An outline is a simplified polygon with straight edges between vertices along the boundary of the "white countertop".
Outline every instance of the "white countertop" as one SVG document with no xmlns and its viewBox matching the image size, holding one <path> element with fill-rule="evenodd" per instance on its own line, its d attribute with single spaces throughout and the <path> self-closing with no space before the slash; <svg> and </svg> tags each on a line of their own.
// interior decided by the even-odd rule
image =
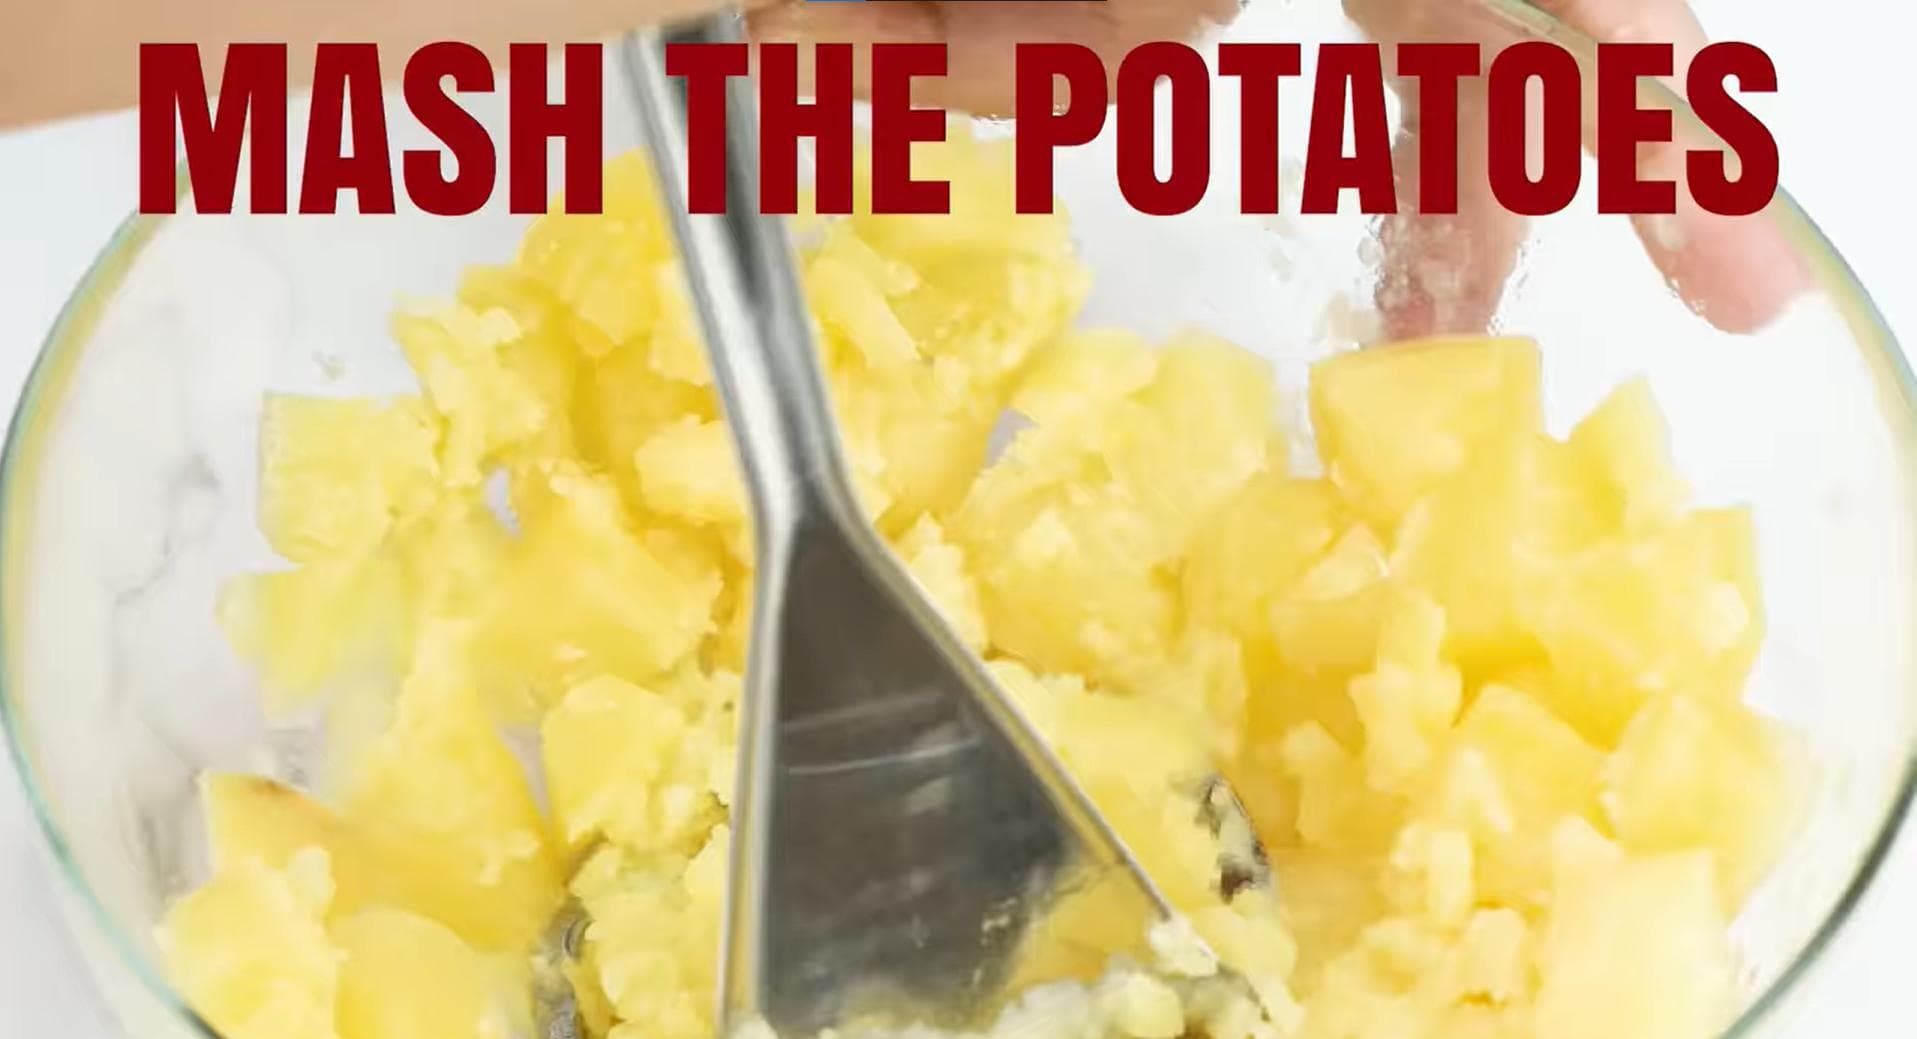
<svg viewBox="0 0 1917 1039">
<path fill-rule="evenodd" d="M 1917 13 L 1879 0 L 1698 0 L 1697 6 L 1715 37 L 1748 39 L 1769 51 L 1779 65 L 1782 93 L 1755 106 L 1780 138 L 1784 181 L 1843 251 L 1905 342 L 1917 343 L 1917 300 L 1908 245 L 1917 231 L 1908 178 L 1917 165 L 1917 142 L 1891 129 L 1908 123 L 1908 111 L 1897 108 L 1906 41 L 1917 28 Z M 0 136 L 0 403 L 10 402 L 63 299 L 134 200 L 134 121 L 123 114 Z M 9 771 L 0 775 L 0 1038 L 52 1035 L 81 1039 L 119 1039 L 99 1007 L 54 910 L 25 805 Z M 1845 940 L 1815 974 L 1801 1032 L 1806 1038 L 1889 1039 L 1917 1034 L 1917 984 L 1912 984 L 1908 964 L 1917 958 L 1917 841 L 1908 832 Z M 1856 109 L 1866 95 L 1880 100 L 1877 112 Z M 1882 129 L 1882 138 L 1861 137 L 1860 126 Z M 1836 16 L 1857 11 L 1854 22 Z"/>
</svg>

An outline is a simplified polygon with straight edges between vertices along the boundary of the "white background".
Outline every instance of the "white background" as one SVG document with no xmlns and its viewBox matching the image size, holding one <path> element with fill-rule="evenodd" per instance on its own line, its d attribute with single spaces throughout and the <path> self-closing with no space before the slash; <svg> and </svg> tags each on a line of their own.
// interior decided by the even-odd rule
<svg viewBox="0 0 1917 1039">
<path fill-rule="evenodd" d="M 1917 159 L 1901 92 L 1917 15 L 1895 0 L 1696 0 L 1701 16 L 1713 37 L 1748 39 L 1770 52 L 1780 69 L 1781 92 L 1754 105 L 1781 141 L 1784 182 L 1848 258 L 1902 339 L 1917 345 L 1917 295 L 1907 243 L 1917 228 L 1908 187 Z M 135 127 L 129 115 L 115 115 L 0 136 L 0 405 L 8 410 L 41 339 L 76 280 L 135 200 Z M 0 1039 L 53 1034 L 71 1039 L 119 1039 L 95 1001 L 51 904 L 49 884 L 33 848 L 26 808 L 9 772 L 0 775 Z M 1917 979 L 1909 966 L 1917 956 L 1917 842 L 1907 835 L 1858 919 L 1813 979 L 1809 1003 L 1794 1036 L 1874 1039 L 1917 1036 Z"/>
</svg>

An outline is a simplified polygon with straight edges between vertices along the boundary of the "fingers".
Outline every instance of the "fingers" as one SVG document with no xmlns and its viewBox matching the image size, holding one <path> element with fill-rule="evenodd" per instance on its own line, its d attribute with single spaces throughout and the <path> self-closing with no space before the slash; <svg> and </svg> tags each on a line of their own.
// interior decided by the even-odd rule
<svg viewBox="0 0 1917 1039">
<path fill-rule="evenodd" d="M 765 0 L 749 17 L 758 40 L 850 42 L 863 48 L 877 42 L 939 43 L 948 46 L 948 76 L 920 82 L 920 101 L 984 116 L 1007 115 L 1013 106 L 1016 47 L 1021 42 L 1072 42 L 1091 47 L 1114 72 L 1123 55 L 1141 42 L 1191 37 L 1237 13 L 1238 0 L 1108 0 L 1104 2 L 973 2 L 954 0 L 847 4 Z M 1482 77 L 1464 80 L 1460 90 L 1458 212 L 1454 215 L 1418 215 L 1420 188 L 1417 157 L 1423 141 L 1415 90 L 1401 90 L 1407 119 L 1395 152 L 1400 212 L 1380 229 L 1384 258 L 1376 301 L 1393 335 L 1482 331 L 1494 315 L 1528 229 L 1528 220 L 1507 211 L 1490 191 L 1487 164 L 1487 110 Z M 1683 299 L 1720 329 L 1752 332 L 1773 320 L 1809 283 L 1809 273 L 1768 217 L 1725 218 L 1703 211 L 1680 189 L 1678 214 L 1633 220 L 1648 256 Z M 1478 41 L 1488 60 L 1517 37 L 1478 5 L 1460 0 L 1345 0 L 1348 15 L 1387 49 L 1407 41 Z M 1534 0 L 1538 6 L 1594 39 L 1615 42 L 1673 43 L 1680 74 L 1707 39 L 1685 0 Z M 1683 149 L 1676 144 L 1645 147 L 1639 161 L 1645 176 L 1681 181 Z M 854 62 L 861 77 L 870 63 Z"/>
<path fill-rule="evenodd" d="M 1382 235 L 1385 256 L 1377 300 L 1388 330 L 1396 336 L 1481 331 L 1494 313 L 1528 227 L 1524 219 L 1510 214 L 1490 195 L 1485 168 L 1485 113 L 1481 80 L 1461 90 L 1459 212 L 1455 217 L 1403 215 L 1387 220 Z M 1635 217 L 1633 222 L 1647 255 L 1682 299 L 1707 320 L 1724 331 L 1748 333 L 1765 327 L 1810 285 L 1809 271 L 1767 214 L 1732 218 L 1704 212 L 1680 186 L 1677 214 Z M 1684 0 L 1534 0 L 1539 6 L 1594 39 L 1610 42 L 1673 43 L 1679 77 L 1670 85 L 1681 93 L 1681 75 L 1707 38 Z M 1484 45 L 1487 60 L 1514 38 L 1485 19 L 1461 14 L 1478 8 L 1456 0 L 1347 0 L 1347 13 L 1380 43 L 1474 40 Z M 1407 128 L 1398 145 L 1400 211 L 1413 212 L 1419 199 L 1415 155 L 1420 143 L 1415 90 L 1404 92 Z M 1638 159 L 1642 177 L 1683 183 L 1684 143 L 1644 146 Z"/>
<path fill-rule="evenodd" d="M 1810 272 L 1774 223 L 1764 214 L 1734 218 L 1715 215 L 1697 206 L 1687 191 L 1679 189 L 1675 216 L 1640 216 L 1633 219 L 1649 257 L 1684 300 L 1715 326 L 1731 332 L 1754 332 L 1766 325 L 1810 285 Z M 1684 72 L 1708 40 L 1701 25 L 1684 0 L 1535 0 L 1542 7 L 1592 38 L 1612 42 L 1653 42 L 1674 44 L 1676 78 L 1666 85 L 1682 97 Z M 1644 151 L 1639 163 L 1645 177 L 1683 182 L 1683 142 Z"/>
<path fill-rule="evenodd" d="M 1703 210 L 1680 188 L 1677 214 L 1632 217 L 1648 256 L 1677 293 L 1695 312 L 1723 331 L 1747 334 L 1763 330 L 1812 285 L 1810 270 L 1779 227 L 1764 213 L 1729 218 Z M 1682 182 L 1683 154 L 1672 149 L 1644 167 L 1645 176 Z"/>
<path fill-rule="evenodd" d="M 1487 166 L 1488 147 L 1482 97 L 1462 93 L 1458 125 L 1459 163 L 1457 213 L 1419 215 L 1416 210 L 1422 190 L 1418 166 L 1423 130 L 1412 117 L 1393 152 L 1400 212 L 1386 219 L 1379 230 L 1383 261 L 1375 300 L 1388 338 L 1403 339 L 1444 332 L 1484 330 L 1493 318 L 1529 227 L 1528 220 L 1506 209 L 1490 191 Z"/>
<path fill-rule="evenodd" d="M 1403 106 L 1402 129 L 1393 151 L 1399 212 L 1385 219 L 1379 231 L 1383 255 L 1375 299 L 1387 337 L 1397 339 L 1452 332 L 1483 332 L 1495 313 L 1529 227 L 1529 220 L 1505 208 L 1491 191 L 1488 169 L 1488 104 L 1482 76 L 1460 80 L 1457 116 L 1457 213 L 1425 214 L 1419 161 L 1427 130 L 1417 87 L 1401 83 L 1398 89 Z M 1516 39 L 1503 25 L 1488 20 L 1478 6 L 1458 0 L 1346 0 L 1346 14 L 1390 55 L 1404 42 L 1479 42 L 1488 56 Z M 1451 126 L 1433 126 L 1429 133 L 1453 134 Z"/>
<path fill-rule="evenodd" d="M 1703 28 L 1684 0 L 1531 0 L 1534 4 L 1590 38 L 1607 42 L 1669 43 L 1675 47 L 1676 67 L 1680 75 L 1695 55 L 1707 42 Z"/>
<path fill-rule="evenodd" d="M 1082 44 L 1099 53 L 1113 73 L 1124 54 L 1139 44 L 1156 40 L 1189 38 L 1237 13 L 1238 0 L 1108 0 L 1104 2 L 969 2 L 965 0 L 918 0 L 907 2 L 847 4 L 792 2 L 775 3 L 751 15 L 752 33 L 762 41 L 850 42 L 862 48 L 876 42 L 942 43 L 948 46 L 948 76 L 922 82 L 921 101 L 986 117 L 1010 114 L 1013 103 L 1016 46 L 1020 43 L 1067 42 Z M 855 66 L 864 69 L 869 64 L 861 58 Z"/>
</svg>

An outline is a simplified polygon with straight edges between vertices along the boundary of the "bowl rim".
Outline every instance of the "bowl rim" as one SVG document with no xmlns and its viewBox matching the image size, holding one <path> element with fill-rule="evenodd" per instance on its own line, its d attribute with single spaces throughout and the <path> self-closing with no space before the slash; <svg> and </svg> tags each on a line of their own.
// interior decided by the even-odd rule
<svg viewBox="0 0 1917 1039">
<path fill-rule="evenodd" d="M 171 217 L 135 213 L 123 219 L 81 276 L 44 337 L 24 381 L 0 446 L 0 727 L 12 766 L 60 885 L 77 900 L 118 961 L 148 995 L 199 1039 L 223 1039 L 168 981 L 163 971 L 138 949 L 93 890 L 54 817 L 46 791 L 31 763 L 15 697 L 11 663 L 21 591 L 11 561 L 23 558 L 28 526 L 20 503 L 40 460 L 36 451 L 102 313 L 111 306 L 136 260 Z M 1872 891 L 1917 802 L 1917 743 L 1906 748 L 1901 776 L 1874 834 L 1828 912 L 1783 968 L 1727 1026 L 1720 1039 L 1753 1039 L 1805 990 L 1806 982 Z M 1882 368 L 1877 389 L 1894 391 L 1896 412 L 1917 430 L 1917 372 L 1869 292 L 1824 232 L 1781 185 L 1765 216 L 1780 226 L 1811 266 L 1814 283 L 1838 297 L 1855 348 Z M 1538 39 L 1554 40 L 1585 57 L 1595 52 L 1596 41 L 1524 0 L 1473 0 Z M 1678 122 L 1700 128 L 1686 103 L 1663 86 L 1649 82 L 1644 90 L 1672 107 Z M 1903 465 L 1917 489 L 1917 439 L 1906 429 Z M 175 201 L 187 199 L 189 185 L 184 164 L 176 172 Z M 89 959 L 92 986 L 100 992 L 100 979 Z M 1917 528 L 1917 506 L 1906 517 Z"/>
</svg>

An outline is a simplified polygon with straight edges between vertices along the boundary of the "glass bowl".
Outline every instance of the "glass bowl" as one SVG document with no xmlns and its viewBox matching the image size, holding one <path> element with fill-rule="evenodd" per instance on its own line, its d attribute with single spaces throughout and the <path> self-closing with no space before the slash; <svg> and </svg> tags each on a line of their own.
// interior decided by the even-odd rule
<svg viewBox="0 0 1917 1039">
<path fill-rule="evenodd" d="M 476 216 L 132 217 L 106 247 L 47 341 L 10 429 L 4 468 L 4 724 L 74 931 L 109 1003 L 133 1036 L 211 1036 L 162 979 L 152 934 L 167 901 L 199 880 L 206 866 L 194 778 L 208 768 L 255 771 L 298 783 L 318 771 L 325 747 L 315 728 L 267 723 L 251 677 L 214 623 L 215 592 L 226 577 L 275 562 L 256 526 L 258 425 L 263 391 L 381 394 L 414 387 L 386 324 L 400 298 L 449 295 L 463 264 L 506 259 L 529 220 L 506 214 L 503 190 Z M 1808 274 L 1810 288 L 1762 330 L 1739 336 L 1714 329 L 1648 264 L 1627 220 L 1597 214 L 1588 159 L 1583 192 L 1566 212 L 1533 222 L 1489 325 L 1537 337 L 1544 347 L 1548 421 L 1557 433 L 1624 378 L 1644 374 L 1666 409 L 1680 466 L 1704 503 L 1749 503 L 1756 517 L 1770 630 L 1748 697 L 1804 735 L 1817 765 L 1807 825 L 1736 923 L 1745 1004 L 1734 1035 L 1778 1035 L 1795 992 L 1869 886 L 1909 802 L 1917 744 L 1917 678 L 1910 652 L 1916 399 L 1906 361 L 1860 285 L 1802 212 L 1783 196 L 1757 220 Z M 1113 133 L 1061 157 L 1059 184 L 1096 280 L 1084 319 L 1162 335 L 1195 324 L 1266 354 L 1295 391 L 1312 361 L 1379 335 L 1373 303 L 1384 280 L 1380 221 L 1348 209 L 1332 217 L 1255 218 L 1236 213 L 1236 90 L 1215 92 L 1214 186 L 1205 206 L 1181 218 L 1140 217 L 1120 198 L 1112 173 Z M 1257 0 L 1226 37 L 1315 43 L 1363 37 L 1331 6 Z M 1483 0 L 1473 17 L 1506 39 L 1554 38 L 1591 67 L 1591 43 L 1514 0 Z M 1286 170 L 1301 152 L 1305 90 L 1291 90 L 1284 111 Z M 609 148 L 625 150 L 636 137 L 631 109 L 616 93 L 608 99 Z M 401 107 L 387 112 L 395 149 L 433 144 Z M 1463 231 L 1433 223 L 1440 259 L 1474 245 Z M 496 134 L 505 120 L 496 95 L 467 103 Z M 1655 94 L 1677 111 L 1680 134 L 1701 134 L 1675 99 Z M 1296 185 L 1287 181 L 1285 209 L 1296 213 Z"/>
</svg>

